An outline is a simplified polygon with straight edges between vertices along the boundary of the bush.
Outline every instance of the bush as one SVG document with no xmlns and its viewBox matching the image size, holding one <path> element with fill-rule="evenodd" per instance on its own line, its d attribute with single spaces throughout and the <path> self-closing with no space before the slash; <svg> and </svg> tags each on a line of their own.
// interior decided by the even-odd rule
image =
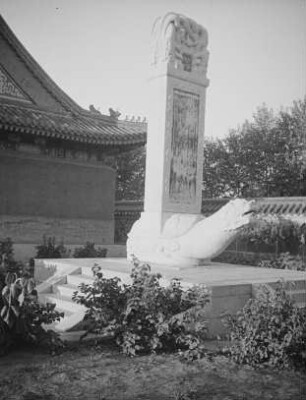
<svg viewBox="0 0 306 400">
<path fill-rule="evenodd" d="M 0 280 L 3 284 L 4 282 L 4 278 L 7 272 L 10 272 L 20 274 L 22 273 L 24 267 L 22 263 L 15 260 L 14 257 L 13 241 L 9 238 L 5 238 L 7 239 L 0 240 Z M 0 282 L 0 286 L 1 286 L 1 282 Z"/>
<path fill-rule="evenodd" d="M 35 258 L 64 258 L 69 257 L 69 252 L 62 242 L 60 244 L 56 244 L 56 241 L 55 237 L 46 237 L 44 234 L 43 239 L 43 243 L 40 245 L 36 246 L 37 252 Z"/>
<path fill-rule="evenodd" d="M 225 251 L 214 259 L 213 261 L 226 263 L 244 265 L 249 265 L 253 266 L 259 263 L 261 258 L 262 253 L 240 252 L 238 251 L 228 250 L 226 251 Z"/>
<path fill-rule="evenodd" d="M 260 267 L 267 268 L 286 269 L 300 271 L 305 271 L 306 269 L 306 262 L 304 258 L 303 260 L 303 257 L 299 255 L 291 255 L 290 253 L 286 252 L 287 253 L 282 253 L 278 256 L 272 259 L 259 261 L 258 266 Z"/>
<path fill-rule="evenodd" d="M 290 367 L 306 369 L 306 314 L 305 309 L 301 309 L 295 306 L 291 299 L 286 293 L 286 285 L 279 282 L 274 290 L 268 286 L 262 286 L 258 294 L 257 298 L 251 299 L 247 303 L 235 316 L 227 316 L 224 322 L 230 332 L 230 336 L 233 343 L 229 349 L 229 353 L 232 359 L 239 364 L 246 364 L 256 367 L 263 365 L 268 365 L 277 368 L 288 368 Z"/>
<path fill-rule="evenodd" d="M 161 274 L 152 274 L 149 264 L 140 264 L 135 258 L 131 275 L 132 283 L 128 285 L 123 285 L 119 278 L 105 279 L 97 266 L 93 268 L 95 279 L 92 285 L 84 284 L 79 285 L 80 291 L 74 293 L 73 300 L 87 307 L 86 318 L 89 325 L 88 332 L 111 334 L 124 353 L 131 356 L 139 354 L 160 351 L 190 350 L 188 356 L 195 358 L 201 354 L 200 340 L 206 329 L 203 311 L 210 298 L 204 286 L 196 286 L 184 291 L 179 281 L 174 278 L 166 288 L 160 285 Z"/>
<path fill-rule="evenodd" d="M 46 346 L 52 351 L 59 347 L 63 347 L 63 344 L 56 333 L 50 330 L 46 332 L 43 328 L 43 324 L 47 325 L 62 318 L 63 314 L 55 310 L 55 305 L 51 304 L 43 305 L 38 303 L 38 299 L 34 279 L 32 278 L 34 270 L 34 260 L 30 259 L 27 265 L 15 261 L 14 256 L 13 244 L 12 239 L 8 238 L 0 241 L 0 355 L 7 353 L 12 345 L 27 343 Z"/>
<path fill-rule="evenodd" d="M 305 247 L 306 225 L 302 216 L 300 221 L 298 215 L 294 218 L 296 216 L 291 216 L 292 220 L 284 216 L 280 216 L 271 214 L 267 215 L 258 214 L 251 225 L 247 227 L 242 231 L 238 240 L 234 245 L 241 251 L 260 252 L 277 254 L 288 252 L 292 254 L 303 254 L 305 251 Z M 230 249 L 234 249 L 232 245 Z"/>
<path fill-rule="evenodd" d="M 14 255 L 13 244 L 12 240 L 10 238 L 6 238 L 1 240 L 0 241 L 0 264 L 2 264 L 9 261 L 10 260 L 12 260 Z"/>
<path fill-rule="evenodd" d="M 0 311 L 3 306 L 3 300 L 1 295 L 2 289 L 6 286 L 5 279 L 8 272 L 17 274 L 18 276 L 22 274 L 25 269 L 25 267 L 22 263 L 18 262 L 14 259 L 14 254 L 13 243 L 10 238 L 5 238 L 7 239 L 0 240 Z"/>
<path fill-rule="evenodd" d="M 55 332 L 51 331 L 46 332 L 42 325 L 47 324 L 60 320 L 63 314 L 55 310 L 55 304 L 49 304 L 43 305 L 38 303 L 38 298 L 33 278 L 22 277 L 18 278 L 16 274 L 8 272 L 6 276 L 5 281 L 5 286 L 2 291 L 2 305 L 0 311 L 0 338 L 1 348 L 6 352 L 12 344 L 29 343 L 37 345 L 45 345 L 53 351 L 56 348 L 64 346 Z"/>
<path fill-rule="evenodd" d="M 107 249 L 98 247 L 96 250 L 95 245 L 95 244 L 90 242 L 86 242 L 85 246 L 81 247 L 75 248 L 73 255 L 74 258 L 102 258 L 106 257 L 107 251 Z"/>
</svg>

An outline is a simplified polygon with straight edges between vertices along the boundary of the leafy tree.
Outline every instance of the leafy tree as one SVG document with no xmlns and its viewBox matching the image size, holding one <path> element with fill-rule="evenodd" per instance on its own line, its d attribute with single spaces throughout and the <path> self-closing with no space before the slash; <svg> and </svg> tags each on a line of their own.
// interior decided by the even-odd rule
<svg viewBox="0 0 306 400">
<path fill-rule="evenodd" d="M 306 99 L 295 102 L 289 111 L 281 111 L 277 116 L 264 105 L 256 110 L 252 121 L 246 121 L 242 126 L 230 131 L 229 135 L 222 140 L 206 140 L 204 151 L 203 182 L 204 196 L 210 197 L 241 196 L 245 197 L 262 196 L 297 196 L 306 194 L 305 172 L 306 168 Z"/>
<path fill-rule="evenodd" d="M 299 191 L 301 195 L 305 195 L 306 191 L 306 96 L 303 100 L 299 100 L 294 102 L 290 112 L 280 112 L 279 125 L 284 136 L 289 139 L 285 146 L 286 161 L 298 177 L 297 191 Z"/>
<path fill-rule="evenodd" d="M 145 147 L 141 147 L 137 149 L 123 154 L 118 157 L 117 162 L 117 171 L 116 194 L 116 200 L 138 200 L 143 199 L 144 195 L 144 186 L 145 168 L 145 164 L 146 152 Z"/>
</svg>

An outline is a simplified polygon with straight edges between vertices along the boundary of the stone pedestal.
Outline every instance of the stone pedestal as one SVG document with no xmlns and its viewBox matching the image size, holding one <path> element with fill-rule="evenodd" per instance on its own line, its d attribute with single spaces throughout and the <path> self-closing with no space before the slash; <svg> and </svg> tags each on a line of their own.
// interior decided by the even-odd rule
<svg viewBox="0 0 306 400">
<path fill-rule="evenodd" d="M 174 263 L 164 253 L 163 246 L 165 241 L 184 234 L 202 218 L 200 214 L 202 196 L 201 191 L 203 160 L 203 145 L 205 106 L 205 93 L 209 82 L 206 76 L 208 57 L 207 45 L 208 35 L 205 29 L 192 20 L 170 12 L 165 17 L 157 19 L 153 28 L 153 53 L 148 93 L 151 108 L 148 117 L 148 129 L 145 198 L 144 211 L 129 234 L 127 249 L 129 257 L 133 254 L 143 261 L 165 263 Z M 191 264 L 199 264 L 194 259 Z"/>
</svg>

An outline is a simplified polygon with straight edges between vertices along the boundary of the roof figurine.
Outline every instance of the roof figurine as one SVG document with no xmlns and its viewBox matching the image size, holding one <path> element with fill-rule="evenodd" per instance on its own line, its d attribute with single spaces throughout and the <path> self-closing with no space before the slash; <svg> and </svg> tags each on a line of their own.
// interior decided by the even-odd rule
<svg viewBox="0 0 306 400">
<path fill-rule="evenodd" d="M 89 105 L 89 111 L 96 114 L 101 114 L 100 110 L 95 108 L 94 105 L 90 104 L 92 105 Z"/>
<path fill-rule="evenodd" d="M 118 120 L 121 114 L 120 112 L 115 110 L 111 108 L 109 108 L 109 113 L 110 117 L 116 120 Z"/>
</svg>

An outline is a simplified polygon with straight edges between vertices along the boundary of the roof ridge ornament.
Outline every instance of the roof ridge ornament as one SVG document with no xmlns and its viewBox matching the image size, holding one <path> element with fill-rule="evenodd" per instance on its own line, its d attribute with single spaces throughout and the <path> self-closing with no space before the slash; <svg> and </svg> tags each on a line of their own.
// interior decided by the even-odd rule
<svg viewBox="0 0 306 400">
<path fill-rule="evenodd" d="M 114 110 L 113 108 L 109 108 L 109 114 L 112 119 L 117 120 L 118 120 L 121 114 L 118 110 Z"/>
<path fill-rule="evenodd" d="M 95 108 L 96 107 L 92 104 L 90 104 L 89 107 L 89 111 L 92 113 L 101 115 L 101 113 L 99 109 Z"/>
<path fill-rule="evenodd" d="M 129 116 L 130 115 L 125 115 L 125 117 L 124 121 L 126 122 L 143 123 L 147 123 L 147 118 L 144 116 L 145 117 L 133 115 Z"/>
</svg>

